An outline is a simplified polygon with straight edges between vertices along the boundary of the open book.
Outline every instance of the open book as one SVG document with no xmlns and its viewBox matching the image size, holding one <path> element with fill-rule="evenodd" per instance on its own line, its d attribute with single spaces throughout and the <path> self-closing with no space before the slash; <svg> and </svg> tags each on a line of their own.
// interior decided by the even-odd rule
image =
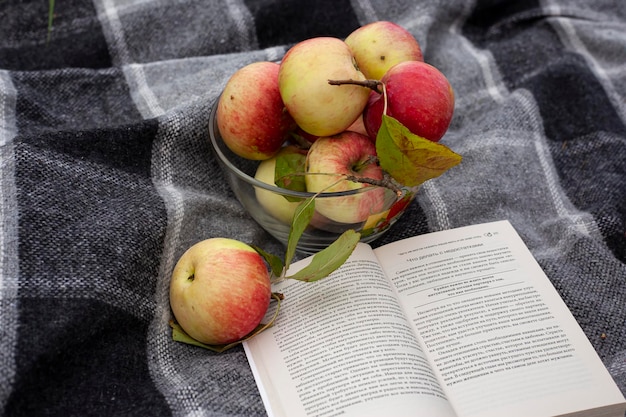
<svg viewBox="0 0 626 417">
<path fill-rule="evenodd" d="M 274 326 L 243 344 L 269 416 L 352 416 L 503 417 L 601 416 L 623 417 L 626 410 L 625 399 L 571 313 L 510 223 L 501 221 L 423 235 L 388 244 L 375 250 L 365 244 L 359 244 L 347 262 L 330 276 L 313 284 L 288 279 L 273 289 L 286 295 Z M 305 259 L 293 265 L 296 270 L 309 262 Z"/>
</svg>

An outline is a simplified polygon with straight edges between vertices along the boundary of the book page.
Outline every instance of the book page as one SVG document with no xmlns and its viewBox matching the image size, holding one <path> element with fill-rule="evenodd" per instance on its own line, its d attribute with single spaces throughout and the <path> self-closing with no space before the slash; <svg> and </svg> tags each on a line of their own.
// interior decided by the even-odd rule
<svg viewBox="0 0 626 417">
<path fill-rule="evenodd" d="M 419 335 L 442 383 L 459 416 L 549 417 L 617 403 L 624 399 L 584 334 L 556 291 L 511 225 L 504 221 L 424 235 L 387 245 L 375 251 L 387 275 L 396 287 L 408 317 Z"/>
<path fill-rule="evenodd" d="M 320 281 L 308 283 L 287 279 L 272 289 L 285 295 L 274 326 L 243 344 L 269 416 L 353 416 L 357 417 L 391 415 L 399 417 L 421 415 L 432 417 L 453 417 L 454 413 L 399 306 L 394 290 L 384 276 L 369 246 L 360 243 L 352 255 L 340 269 Z M 304 260 L 293 265 L 292 272 L 309 262 Z"/>
</svg>

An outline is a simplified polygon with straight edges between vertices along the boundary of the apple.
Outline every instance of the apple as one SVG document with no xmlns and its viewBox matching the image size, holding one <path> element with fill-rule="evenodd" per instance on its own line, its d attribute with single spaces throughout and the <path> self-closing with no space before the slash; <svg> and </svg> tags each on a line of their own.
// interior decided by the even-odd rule
<svg viewBox="0 0 626 417">
<path fill-rule="evenodd" d="M 170 304 L 177 322 L 189 336 L 202 343 L 216 345 L 230 343 L 239 340 L 255 329 L 264 316 L 268 308 L 271 296 L 270 275 L 264 260 L 251 246 L 236 240 L 227 238 L 211 238 L 199 242 L 190 247 L 179 259 L 171 275 L 170 288 Z"/>
<path fill-rule="evenodd" d="M 346 130 L 355 132 L 360 133 L 367 136 L 368 134 L 364 124 L 362 113 L 355 121 L 352 125 L 349 126 Z"/>
<path fill-rule="evenodd" d="M 291 224 L 295 210 L 300 202 L 298 201 L 290 201 L 280 194 L 259 187 L 255 187 L 255 195 L 260 205 L 271 215 L 283 223 L 287 224 Z M 291 145 L 285 147 L 275 156 L 269 159 L 262 161 L 258 166 L 255 175 L 255 179 L 270 185 L 275 185 L 275 175 L 276 159 L 285 154 L 295 152 L 300 152 L 297 147 Z"/>
<path fill-rule="evenodd" d="M 218 128 L 225 143 L 234 153 L 244 158 L 255 160 L 262 160 L 270 158 L 278 152 L 285 141 L 289 136 L 289 132 L 295 129 L 295 122 L 283 104 L 278 87 L 278 78 L 279 64 L 274 62 L 256 62 L 247 65 L 236 71 L 227 82 L 217 104 L 216 116 Z"/>
<path fill-rule="evenodd" d="M 423 61 L 423 55 L 419 43 L 410 32 L 398 24 L 388 21 L 378 21 L 360 27 L 349 34 L 345 41 L 351 49 L 359 68 L 367 78 L 380 80 L 389 69 L 400 62 L 409 61 Z"/>
<path fill-rule="evenodd" d="M 352 224 L 363 222 L 372 214 L 382 210 L 385 202 L 385 188 L 345 179 L 347 175 L 378 180 L 383 178 L 382 170 L 375 160 L 376 153 L 375 144 L 366 136 L 356 132 L 346 131 L 335 136 L 318 138 L 312 145 L 307 155 L 305 180 L 308 192 L 337 192 L 355 190 L 367 188 L 368 190 L 351 195 L 327 198 L 323 197 L 315 198 L 316 210 L 323 216 L 336 222 Z"/>
<path fill-rule="evenodd" d="M 369 93 L 369 89 L 356 85 L 329 85 L 328 80 L 344 80 L 348 79 L 364 81 L 365 77 L 357 68 L 349 47 L 343 40 L 331 37 L 315 37 L 300 42 L 289 49 L 281 61 L 278 79 L 279 88 L 282 99 L 289 112 L 301 129 L 314 136 L 330 136 L 346 130 L 362 113 L 367 101 Z"/>
<path fill-rule="evenodd" d="M 454 92 L 448 80 L 437 68 L 424 62 L 418 61 L 406 61 L 396 65 L 387 71 L 380 81 L 385 85 L 387 97 L 387 115 L 395 118 L 413 133 L 417 135 L 435 142 L 439 141 L 447 131 L 454 112 Z M 363 114 L 364 124 L 369 136 L 374 140 L 380 127 L 385 104 L 385 95 L 373 92 L 369 99 Z"/>
<path fill-rule="evenodd" d="M 293 135 L 297 140 L 300 143 L 305 146 L 309 145 L 309 146 L 321 136 L 312 135 L 297 127 Z M 367 131 L 364 124 L 363 117 L 362 113 L 351 125 L 346 128 L 347 131 L 351 131 L 363 134 L 364 135 L 368 135 Z"/>
</svg>

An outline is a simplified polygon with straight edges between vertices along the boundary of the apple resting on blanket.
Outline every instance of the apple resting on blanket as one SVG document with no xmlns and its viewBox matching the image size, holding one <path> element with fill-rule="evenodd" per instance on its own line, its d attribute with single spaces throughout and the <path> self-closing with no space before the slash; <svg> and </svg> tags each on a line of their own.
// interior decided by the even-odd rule
<svg viewBox="0 0 626 417">
<path fill-rule="evenodd" d="M 361 115 L 369 97 L 369 91 L 362 87 L 354 85 L 335 86 L 328 84 L 328 80 L 341 80 L 350 79 L 364 81 L 365 77 L 358 69 L 348 45 L 340 39 L 329 37 L 318 37 L 305 40 L 291 47 L 281 61 L 278 82 L 281 96 L 286 107 L 301 129 L 314 136 L 330 136 L 346 130 Z"/>
<path fill-rule="evenodd" d="M 409 31 L 393 22 L 387 21 L 378 21 L 363 26 L 352 32 L 345 40 L 355 56 L 358 67 L 368 79 L 380 80 L 389 69 L 400 62 L 409 61 L 423 61 L 423 55 L 419 43 Z"/>
<path fill-rule="evenodd" d="M 247 65 L 235 72 L 228 81 L 218 102 L 216 115 L 218 127 L 225 144 L 236 154 L 247 159 L 258 160 L 268 159 L 277 153 L 287 138 L 290 132 L 295 129 L 295 122 L 285 108 L 278 89 L 278 78 L 279 64 L 272 62 L 256 62 Z"/>
<path fill-rule="evenodd" d="M 381 80 L 386 86 L 387 100 L 387 115 L 395 118 L 413 133 L 429 140 L 436 142 L 440 140 L 446 132 L 452 119 L 454 108 L 454 94 L 448 79 L 436 68 L 426 63 L 418 61 L 405 61 L 394 66 L 385 74 Z M 381 125 L 385 102 L 383 94 L 372 93 L 364 112 L 364 123 L 370 137 L 374 140 Z"/>
<path fill-rule="evenodd" d="M 308 192 L 334 192 L 358 189 L 372 186 L 365 183 L 352 181 L 344 178 L 351 176 L 379 180 L 383 179 L 383 172 L 375 160 L 376 151 L 374 143 L 366 136 L 355 132 L 346 131 L 334 136 L 318 138 L 312 145 L 307 155 L 305 180 Z M 316 210 L 322 215 L 334 221 L 349 224 L 363 222 L 373 213 L 381 211 L 384 205 L 385 195 L 385 189 L 381 187 L 376 187 L 371 190 L 344 197 L 322 198 L 316 199 Z"/>
<path fill-rule="evenodd" d="M 271 295 L 270 276 L 264 260 L 252 247 L 236 240 L 225 238 L 210 238 L 194 244 L 181 256 L 173 271 L 170 284 L 170 304 L 176 320 L 186 333 L 194 339 L 203 343 L 213 345 L 227 344 L 239 340 L 255 329 L 262 319 L 268 309 Z"/>
</svg>

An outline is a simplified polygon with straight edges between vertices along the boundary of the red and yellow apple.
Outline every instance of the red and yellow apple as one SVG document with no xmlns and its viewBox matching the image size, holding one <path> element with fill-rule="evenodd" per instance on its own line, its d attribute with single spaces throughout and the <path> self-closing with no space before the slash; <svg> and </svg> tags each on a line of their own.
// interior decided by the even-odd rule
<svg viewBox="0 0 626 417">
<path fill-rule="evenodd" d="M 367 131 L 365 127 L 362 113 L 352 124 L 344 130 L 349 131 L 360 133 L 364 135 L 368 135 Z M 300 128 L 297 128 L 293 134 L 299 136 L 300 142 L 310 144 L 316 141 L 320 136 L 311 135 Z"/>
<path fill-rule="evenodd" d="M 236 240 L 225 238 L 211 238 L 199 242 L 190 247 L 179 259 L 172 273 L 170 284 L 170 304 L 176 320 L 185 332 L 194 339 L 203 343 L 215 345 L 230 343 L 239 340 L 255 329 L 264 316 L 268 308 L 271 296 L 270 275 L 264 260 L 251 246 Z"/>
<path fill-rule="evenodd" d="M 355 121 L 352 125 L 351 125 L 345 130 L 360 133 L 367 136 L 368 134 L 364 124 L 362 113 Z"/>
<path fill-rule="evenodd" d="M 278 81 L 281 97 L 287 109 L 302 130 L 314 136 L 330 136 L 346 130 L 362 113 L 367 101 L 369 93 L 369 89 L 355 85 L 329 85 L 328 80 L 343 80 L 350 79 L 362 81 L 366 79 L 357 67 L 349 47 L 343 40 L 331 37 L 315 37 L 303 41 L 290 48 L 281 61 Z"/>
<path fill-rule="evenodd" d="M 366 136 L 356 132 L 346 131 L 334 136 L 318 138 L 312 145 L 308 153 L 306 163 L 306 184 L 308 192 L 339 192 L 364 189 L 360 192 L 345 196 L 316 198 L 316 210 L 323 216 L 336 222 L 351 224 L 363 222 L 372 214 L 382 210 L 385 203 L 385 188 L 360 182 L 356 182 L 345 178 L 349 176 L 379 180 L 383 178 L 383 173 L 375 158 L 376 152 L 374 143 Z"/>
<path fill-rule="evenodd" d="M 409 61 L 423 61 L 423 55 L 419 43 L 410 32 L 396 23 L 388 21 L 378 21 L 360 27 L 353 31 L 345 40 L 353 54 L 360 70 L 369 79 L 380 80 L 389 69 L 400 62 Z"/>
<path fill-rule="evenodd" d="M 387 115 L 395 118 L 413 133 L 417 135 L 435 142 L 439 141 L 447 131 L 454 112 L 454 92 L 447 78 L 436 67 L 420 61 L 406 61 L 396 65 L 387 71 L 381 80 L 385 84 L 387 99 Z M 363 115 L 365 127 L 370 137 L 375 139 L 382 122 L 382 116 L 385 105 L 385 98 L 383 94 L 374 93 L 369 99 Z"/>
<path fill-rule="evenodd" d="M 221 135 L 226 145 L 236 154 L 247 159 L 258 160 L 268 159 L 277 153 L 285 141 L 289 136 L 289 132 L 295 129 L 295 123 L 283 104 L 278 87 L 278 78 L 279 64 L 274 62 L 257 62 L 247 65 L 236 71 L 227 82 L 223 91 L 218 101 L 216 113 L 217 124 Z"/>
</svg>

